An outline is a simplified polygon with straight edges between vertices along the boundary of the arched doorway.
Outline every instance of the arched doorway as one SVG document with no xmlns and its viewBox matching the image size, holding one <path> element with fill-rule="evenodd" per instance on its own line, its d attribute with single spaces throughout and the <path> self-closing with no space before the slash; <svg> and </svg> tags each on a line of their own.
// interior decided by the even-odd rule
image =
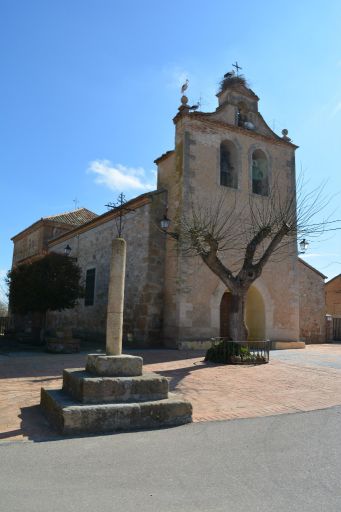
<svg viewBox="0 0 341 512">
<path fill-rule="evenodd" d="M 251 286 L 247 294 L 245 319 L 248 330 L 248 340 L 265 340 L 265 310 L 264 301 L 262 296 L 255 286 Z"/>
<path fill-rule="evenodd" d="M 265 307 L 263 298 L 261 294 L 255 286 L 251 286 L 247 294 L 246 303 L 245 320 L 248 330 L 248 340 L 265 340 Z M 220 304 L 220 337 L 230 337 L 229 323 L 229 319 L 231 304 L 231 292 L 225 292 L 222 297 Z"/>
<path fill-rule="evenodd" d="M 220 305 L 220 336 L 223 337 L 230 337 L 229 324 L 229 319 L 231 303 L 231 293 L 227 292 L 225 292 L 222 297 Z"/>
</svg>

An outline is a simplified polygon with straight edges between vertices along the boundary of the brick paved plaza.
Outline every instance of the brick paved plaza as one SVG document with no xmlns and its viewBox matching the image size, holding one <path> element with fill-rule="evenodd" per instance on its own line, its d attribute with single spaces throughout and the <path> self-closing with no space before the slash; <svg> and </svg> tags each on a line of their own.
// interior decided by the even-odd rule
<svg viewBox="0 0 341 512">
<path fill-rule="evenodd" d="M 303 350 L 272 351 L 269 364 L 258 366 L 227 366 L 203 363 L 203 355 L 198 353 L 166 350 L 149 350 L 133 353 L 143 355 L 146 371 L 155 371 L 169 378 L 171 391 L 182 394 L 193 403 L 193 418 L 195 422 L 265 416 L 321 409 L 341 404 L 341 345 L 335 344 L 309 345 Z M 22 440 L 46 440 L 58 436 L 49 427 L 39 408 L 40 390 L 42 386 L 52 388 L 60 387 L 62 370 L 68 368 L 84 366 L 86 354 L 60 355 L 26 352 L 0 353 L 0 442 Z"/>
</svg>

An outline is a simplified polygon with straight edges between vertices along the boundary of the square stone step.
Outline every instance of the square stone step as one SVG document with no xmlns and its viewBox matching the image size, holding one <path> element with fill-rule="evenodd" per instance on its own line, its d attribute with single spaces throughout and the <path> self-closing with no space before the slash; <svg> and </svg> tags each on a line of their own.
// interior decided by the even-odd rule
<svg viewBox="0 0 341 512">
<path fill-rule="evenodd" d="M 192 407 L 190 403 L 173 395 L 164 400 L 134 403 L 80 404 L 71 399 L 61 390 L 48 390 L 41 388 L 41 406 L 51 425 L 64 435 L 94 434 L 150 428 L 157 428 L 181 425 L 192 421 Z"/>
<path fill-rule="evenodd" d="M 143 361 L 143 357 L 123 354 L 116 356 L 101 354 L 88 354 L 86 366 L 86 370 L 91 373 L 98 376 L 108 376 L 119 377 L 138 376 L 142 375 Z"/>
<path fill-rule="evenodd" d="M 141 376 L 129 377 L 108 377 L 96 376 L 81 369 L 65 369 L 63 373 L 63 390 L 73 398 L 83 403 L 88 403 L 133 402 L 148 401 L 166 399 L 168 396 L 168 391 L 169 387 L 167 378 L 154 373 L 145 373 Z"/>
</svg>

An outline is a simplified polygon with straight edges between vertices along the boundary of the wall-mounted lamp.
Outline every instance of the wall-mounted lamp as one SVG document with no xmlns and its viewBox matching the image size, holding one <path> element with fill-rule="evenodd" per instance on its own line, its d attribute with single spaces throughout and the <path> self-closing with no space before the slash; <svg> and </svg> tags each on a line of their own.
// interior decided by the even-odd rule
<svg viewBox="0 0 341 512">
<path fill-rule="evenodd" d="M 161 218 L 160 225 L 162 230 L 167 230 L 169 227 L 171 221 L 168 218 L 166 214 L 165 214 L 162 219 Z"/>
<path fill-rule="evenodd" d="M 72 249 L 68 243 L 67 245 L 64 249 L 64 254 L 65 256 L 69 256 L 72 250 Z"/>
<path fill-rule="evenodd" d="M 300 254 L 304 254 L 307 250 L 309 246 L 309 242 L 305 239 L 302 239 L 299 243 L 300 251 L 298 252 L 299 256 Z"/>
<path fill-rule="evenodd" d="M 167 216 L 167 213 L 165 213 L 163 217 L 160 221 L 160 226 L 162 231 L 167 235 L 174 239 L 178 239 L 179 237 L 178 233 L 173 232 L 169 232 L 167 231 L 170 225 L 171 221 Z"/>
</svg>

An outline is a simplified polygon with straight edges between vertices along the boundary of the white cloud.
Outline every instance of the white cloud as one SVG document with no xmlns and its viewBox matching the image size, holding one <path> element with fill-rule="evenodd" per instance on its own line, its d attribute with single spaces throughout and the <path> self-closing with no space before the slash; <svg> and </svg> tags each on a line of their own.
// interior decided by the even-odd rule
<svg viewBox="0 0 341 512">
<path fill-rule="evenodd" d="M 137 190 L 146 191 L 155 189 L 155 183 L 148 183 L 145 171 L 142 167 L 137 168 L 127 167 L 120 164 L 113 164 L 108 160 L 95 160 L 89 163 L 88 171 L 96 175 L 95 182 L 98 184 L 104 185 L 113 190 L 123 191 L 126 190 Z"/>
</svg>

